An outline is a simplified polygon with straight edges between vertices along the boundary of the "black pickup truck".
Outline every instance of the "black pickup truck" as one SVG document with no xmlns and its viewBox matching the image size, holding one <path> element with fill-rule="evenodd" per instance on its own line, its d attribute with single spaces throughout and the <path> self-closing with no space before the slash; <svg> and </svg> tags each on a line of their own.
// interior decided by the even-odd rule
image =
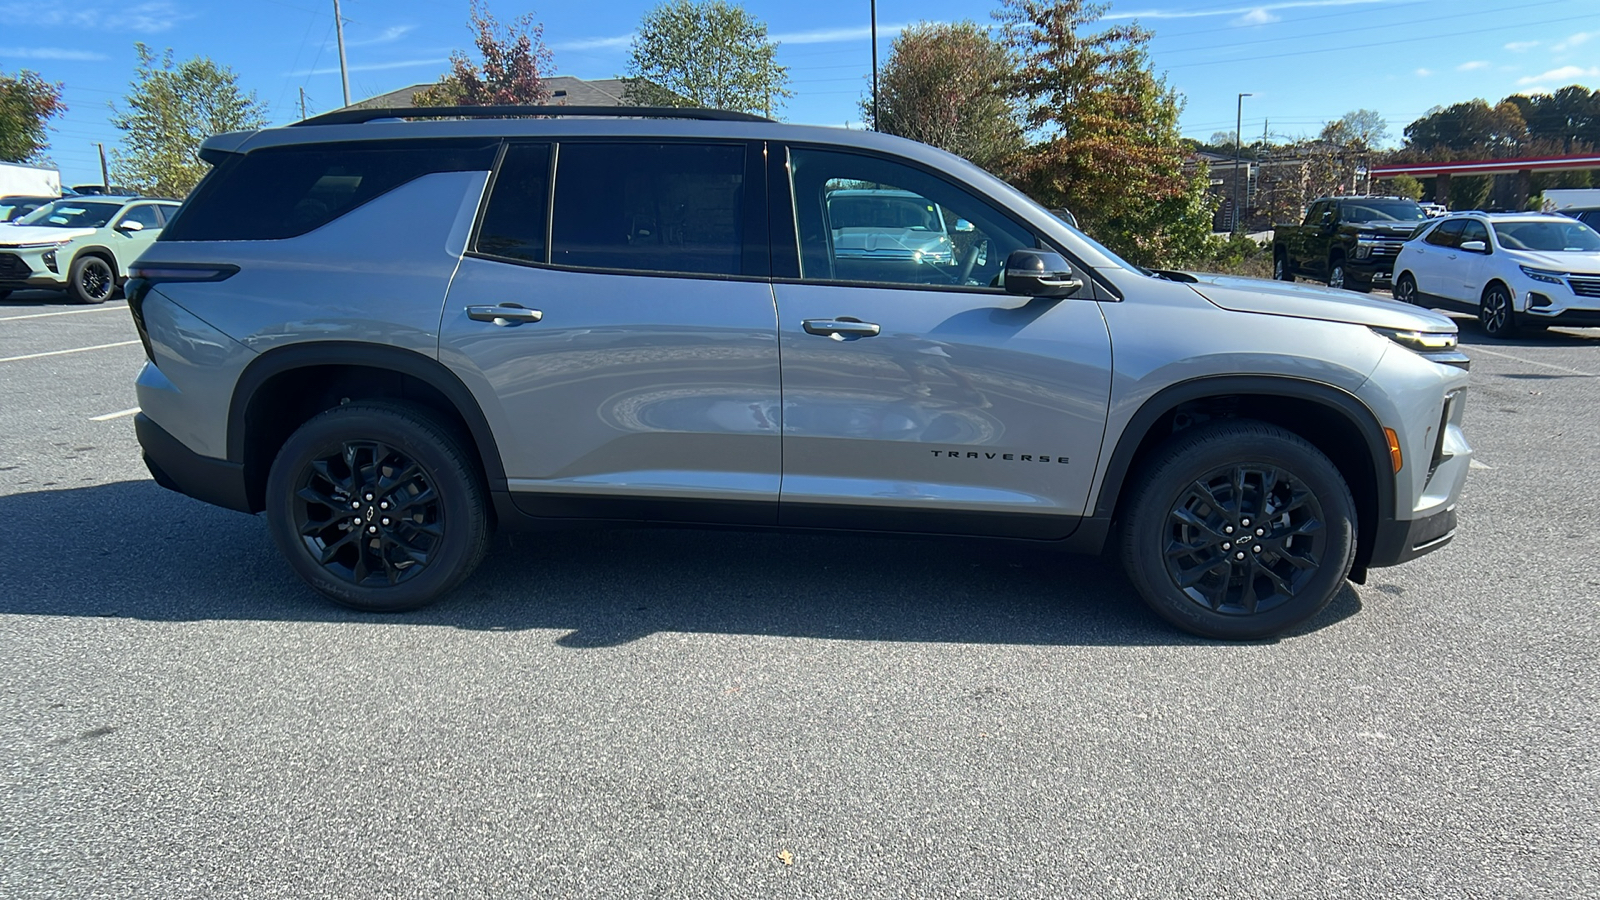
<svg viewBox="0 0 1600 900">
<path fill-rule="evenodd" d="M 1417 202 L 1401 197 L 1323 197 L 1310 204 L 1303 224 L 1274 226 L 1274 278 L 1292 282 L 1297 275 L 1327 282 L 1328 286 L 1366 292 L 1376 285 L 1387 286 L 1392 276 L 1393 265 L 1402 244 L 1428 217 Z"/>
</svg>

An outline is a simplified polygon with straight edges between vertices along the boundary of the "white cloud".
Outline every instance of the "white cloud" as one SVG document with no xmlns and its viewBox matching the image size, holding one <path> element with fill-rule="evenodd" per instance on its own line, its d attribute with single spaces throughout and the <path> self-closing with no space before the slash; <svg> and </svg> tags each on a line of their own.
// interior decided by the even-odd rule
<svg viewBox="0 0 1600 900">
<path fill-rule="evenodd" d="M 1547 71 L 1538 75 L 1520 78 L 1516 83 L 1520 86 L 1532 85 L 1542 82 L 1563 82 L 1570 83 L 1577 79 L 1584 78 L 1600 78 L 1600 66 L 1585 68 L 1574 65 L 1569 65 Z"/>
<path fill-rule="evenodd" d="M 1233 20 L 1232 24 L 1239 25 L 1263 25 L 1281 21 L 1281 17 L 1274 14 L 1265 8 L 1254 8 L 1237 19 Z"/>
<path fill-rule="evenodd" d="M 805 44 L 842 42 L 870 39 L 871 33 L 870 25 L 850 28 L 826 29 L 769 35 L 770 40 L 778 43 Z M 894 25 L 879 25 L 878 30 L 880 39 L 886 36 L 892 39 L 910 24 L 896 24 Z"/>
<path fill-rule="evenodd" d="M 1560 53 L 1572 49 L 1585 43 L 1596 36 L 1600 36 L 1600 32 L 1578 32 L 1551 46 L 1552 52 Z"/>
<path fill-rule="evenodd" d="M 1281 2 L 1217 9 L 1195 10 L 1175 9 L 1156 9 L 1133 12 L 1112 11 L 1103 18 L 1109 20 L 1138 19 L 1175 19 L 1226 16 L 1249 16 L 1253 14 L 1265 14 L 1276 10 L 1382 4 L 1391 4 L 1396 0 L 1285 0 Z"/>
<path fill-rule="evenodd" d="M 346 43 L 346 47 L 359 47 L 385 44 L 394 42 L 401 39 L 408 33 L 415 29 L 415 25 L 402 25 L 389 27 L 376 37 Z"/>
<path fill-rule="evenodd" d="M 1419 77 L 1428 77 L 1434 74 L 1432 70 L 1425 68 L 1419 68 L 1413 73 Z"/>
<path fill-rule="evenodd" d="M 24 22 L 37 26 L 67 26 L 73 28 L 151 34 L 167 31 L 179 22 L 193 16 L 180 12 L 175 4 L 166 0 L 151 0 L 146 2 L 85 8 L 75 10 L 51 9 L 40 4 L 11 2 L 0 4 L 0 21 Z"/>
<path fill-rule="evenodd" d="M 1508 43 L 1504 45 L 1504 49 L 1519 53 L 1524 52 L 1540 45 L 1540 41 L 1518 41 Z"/>
<path fill-rule="evenodd" d="M 577 51 L 626 47 L 631 44 L 634 38 L 634 34 L 630 33 L 622 36 L 595 38 L 590 38 L 551 43 L 549 47 L 553 50 Z"/>
<path fill-rule="evenodd" d="M 446 58 L 435 58 L 382 63 L 355 65 L 347 67 L 349 72 L 372 71 L 428 66 L 445 65 L 450 61 Z M 311 75 L 334 74 L 341 72 L 337 66 L 304 70 L 286 73 L 286 76 L 299 77 Z"/>
<path fill-rule="evenodd" d="M 1470 61 L 1461 64 L 1456 67 L 1457 71 L 1465 72 L 1489 68 L 1492 65 L 1486 61 Z"/>
<path fill-rule="evenodd" d="M 46 47 L 37 47 L 33 48 L 0 48 L 0 59 L 12 58 L 81 61 L 95 61 L 108 59 L 106 55 L 94 52 Z"/>
</svg>

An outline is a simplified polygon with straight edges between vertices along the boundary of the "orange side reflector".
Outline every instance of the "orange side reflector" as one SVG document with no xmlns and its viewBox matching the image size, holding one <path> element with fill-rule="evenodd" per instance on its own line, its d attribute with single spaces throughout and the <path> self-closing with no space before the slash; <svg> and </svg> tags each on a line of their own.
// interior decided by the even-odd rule
<svg viewBox="0 0 1600 900">
<path fill-rule="evenodd" d="M 1385 427 L 1384 431 L 1387 441 L 1389 449 L 1393 471 L 1397 473 L 1401 470 L 1403 463 L 1403 459 L 1401 447 L 1396 433 L 1393 429 Z"/>
</svg>

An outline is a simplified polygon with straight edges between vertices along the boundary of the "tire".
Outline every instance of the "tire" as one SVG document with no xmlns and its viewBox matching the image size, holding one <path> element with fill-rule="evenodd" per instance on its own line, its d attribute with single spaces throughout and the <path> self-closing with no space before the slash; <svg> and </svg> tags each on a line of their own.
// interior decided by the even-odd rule
<svg viewBox="0 0 1600 900">
<path fill-rule="evenodd" d="M 1519 328 L 1518 318 L 1513 306 L 1509 291 L 1497 281 L 1487 286 L 1481 296 L 1479 314 L 1479 322 L 1485 334 L 1492 338 L 1504 340 L 1513 338 L 1517 335 Z"/>
<path fill-rule="evenodd" d="M 1356 518 L 1353 497 L 1336 467 L 1308 441 L 1281 428 L 1253 420 L 1230 420 L 1193 427 L 1169 439 L 1142 467 L 1126 506 L 1120 537 L 1121 556 L 1127 576 L 1152 610 L 1178 628 L 1202 636 L 1232 640 L 1249 640 L 1273 636 L 1309 620 L 1325 608 L 1345 582 L 1355 555 Z"/>
<path fill-rule="evenodd" d="M 1274 270 L 1273 279 L 1292 283 L 1296 278 L 1290 269 L 1285 254 L 1277 254 L 1274 260 Z"/>
<path fill-rule="evenodd" d="M 12 292 L 10 289 L 0 289 L 0 300 L 3 300 L 10 296 Z"/>
<path fill-rule="evenodd" d="M 1327 287 L 1341 289 L 1346 289 L 1346 279 L 1343 258 L 1335 258 L 1330 260 Z"/>
<path fill-rule="evenodd" d="M 485 488 L 477 466 L 455 431 L 422 409 L 402 403 L 369 401 L 346 404 L 315 416 L 295 431 L 277 454 L 266 483 L 266 508 L 269 530 L 291 568 L 314 589 L 342 605 L 370 612 L 398 612 L 419 608 L 441 598 L 471 574 L 486 553 L 490 531 Z M 399 515 L 385 516 L 373 506 Z"/>
<path fill-rule="evenodd" d="M 69 271 L 68 295 L 77 302 L 85 304 L 100 304 L 111 298 L 116 292 L 116 274 L 111 264 L 99 256 L 83 255 L 74 260 Z"/>
<path fill-rule="evenodd" d="M 1392 297 L 1397 301 L 1413 305 L 1419 305 L 1419 294 L 1414 276 L 1409 272 L 1404 272 L 1396 279 Z"/>
</svg>

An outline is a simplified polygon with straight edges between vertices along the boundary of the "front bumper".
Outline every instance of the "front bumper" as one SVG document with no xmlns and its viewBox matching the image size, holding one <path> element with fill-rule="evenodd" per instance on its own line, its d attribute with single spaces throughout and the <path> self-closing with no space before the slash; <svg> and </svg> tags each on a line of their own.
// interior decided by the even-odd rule
<svg viewBox="0 0 1600 900">
<path fill-rule="evenodd" d="M 155 481 L 161 486 L 213 505 L 244 512 L 252 512 L 248 499 L 243 465 L 225 460 L 205 457 L 195 453 L 141 412 L 134 419 L 136 434 L 142 448 L 145 463 Z"/>
<path fill-rule="evenodd" d="M 47 288 L 58 289 L 66 285 L 67 279 L 62 272 L 64 267 L 57 257 L 58 251 L 57 247 L 33 248 L 22 248 L 8 247 L 0 249 L 0 289 L 13 290 L 31 288 Z M 50 264 L 51 259 L 56 261 L 53 269 Z"/>
<path fill-rule="evenodd" d="M 1368 564 L 1371 568 L 1381 568 L 1407 562 L 1446 545 L 1454 538 L 1457 524 L 1456 506 L 1452 506 L 1424 518 L 1407 521 L 1389 519 L 1380 521 L 1374 541 L 1372 557 Z"/>
</svg>

